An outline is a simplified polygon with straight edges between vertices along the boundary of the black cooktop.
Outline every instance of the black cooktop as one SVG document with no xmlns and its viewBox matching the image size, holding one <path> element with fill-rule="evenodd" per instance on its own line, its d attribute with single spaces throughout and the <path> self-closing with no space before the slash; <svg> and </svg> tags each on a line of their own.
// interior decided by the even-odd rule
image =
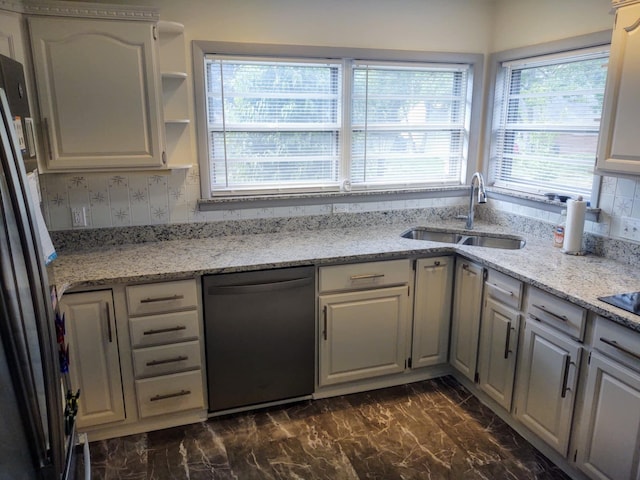
<svg viewBox="0 0 640 480">
<path fill-rule="evenodd" d="M 599 297 L 599 300 L 610 304 L 623 309 L 627 311 L 635 314 L 640 316 L 640 292 L 635 292 L 629 293 L 620 294 L 609 296 Z"/>
</svg>

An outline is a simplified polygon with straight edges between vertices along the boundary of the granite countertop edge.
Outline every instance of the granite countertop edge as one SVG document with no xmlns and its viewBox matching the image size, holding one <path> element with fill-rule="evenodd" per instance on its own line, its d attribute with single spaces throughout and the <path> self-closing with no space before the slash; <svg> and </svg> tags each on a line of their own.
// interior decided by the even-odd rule
<svg viewBox="0 0 640 480">
<path fill-rule="evenodd" d="M 177 240 L 122 245 L 71 252 L 60 252 L 50 268 L 50 283 L 55 285 L 59 297 L 71 290 L 83 290 L 117 285 L 186 279 L 201 275 L 309 265 L 319 266 L 370 261 L 458 254 L 572 302 L 640 333 L 640 317 L 598 300 L 598 296 L 640 291 L 640 273 L 633 266 L 591 255 L 579 256 L 566 255 L 548 242 L 526 237 L 502 227 L 482 223 L 477 225 L 472 233 L 505 236 L 520 236 L 528 242 L 522 250 L 510 250 L 448 244 L 402 238 L 400 234 L 414 225 L 388 225 L 326 230 L 312 230 Z M 433 227 L 459 229 L 459 223 L 442 222 Z"/>
</svg>

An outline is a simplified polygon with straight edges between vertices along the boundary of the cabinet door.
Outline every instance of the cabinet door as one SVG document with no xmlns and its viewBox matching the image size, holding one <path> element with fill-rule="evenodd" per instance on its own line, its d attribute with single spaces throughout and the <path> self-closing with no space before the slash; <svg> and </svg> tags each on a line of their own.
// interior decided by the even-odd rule
<svg viewBox="0 0 640 480">
<path fill-rule="evenodd" d="M 355 380 L 402 372 L 405 368 L 408 315 L 408 286 L 396 287 L 319 296 L 320 337 L 320 385 L 328 385 Z"/>
<path fill-rule="evenodd" d="M 580 424 L 581 428 L 577 461 L 580 468 L 592 478 L 601 480 L 626 479 L 640 479 L 640 375 L 616 362 L 594 352 L 591 357 L 585 396 L 585 406 Z"/>
<path fill-rule="evenodd" d="M 65 294 L 60 302 L 60 308 L 65 316 L 70 358 L 70 378 L 73 390 L 80 390 L 79 408 L 77 422 L 79 428 L 123 420 L 125 416 L 116 327 L 114 314 L 112 293 L 109 289 L 101 291 Z"/>
<path fill-rule="evenodd" d="M 0 54 L 4 55 L 17 61 L 24 64 L 25 60 L 23 45 L 22 29 L 21 24 L 22 22 L 19 14 L 6 11 L 0 11 Z"/>
<path fill-rule="evenodd" d="M 597 167 L 601 170 L 640 174 L 640 137 L 637 133 L 637 119 L 640 108 L 640 51 L 640 3 L 620 8 L 617 13 L 610 54 L 598 150 Z"/>
<path fill-rule="evenodd" d="M 451 327 L 450 360 L 451 365 L 471 380 L 474 381 L 476 370 L 479 331 L 482 302 L 483 268 L 466 260 L 459 259 L 456 264 L 455 284 Z"/>
<path fill-rule="evenodd" d="M 446 363 L 448 354 L 449 331 L 453 277 L 453 259 L 449 257 L 438 257 L 418 260 L 416 264 L 416 275 L 414 297 L 415 298 L 412 351 L 412 367 L 418 367 L 435 365 Z"/>
<path fill-rule="evenodd" d="M 520 314 L 488 297 L 484 306 L 480 331 L 480 343 L 478 365 L 478 382 L 481 389 L 508 411 L 511 409 L 512 398 L 516 361 Z"/>
<path fill-rule="evenodd" d="M 49 169 L 78 169 L 144 167 L 159 167 L 163 165 L 160 79 L 152 24 L 144 22 L 33 17 L 29 19 L 36 80 L 39 95 L 40 109 L 47 136 L 48 164 Z"/>
<path fill-rule="evenodd" d="M 560 333 L 528 319 L 525 328 L 521 366 L 518 372 L 518 384 L 517 405 L 515 410 L 516 418 L 557 451 L 566 456 L 568 445 L 575 398 L 575 388 L 577 383 L 579 363 L 582 349 L 579 344 Z"/>
</svg>

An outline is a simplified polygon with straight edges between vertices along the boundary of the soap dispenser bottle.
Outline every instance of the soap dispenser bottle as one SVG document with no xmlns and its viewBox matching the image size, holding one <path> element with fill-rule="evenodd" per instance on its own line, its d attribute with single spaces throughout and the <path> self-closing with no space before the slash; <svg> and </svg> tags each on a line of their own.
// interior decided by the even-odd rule
<svg viewBox="0 0 640 480">
<path fill-rule="evenodd" d="M 554 233 L 553 246 L 555 247 L 562 248 L 563 246 L 565 234 L 566 227 L 567 211 L 565 208 L 561 213 L 558 223 L 554 228 Z"/>
</svg>

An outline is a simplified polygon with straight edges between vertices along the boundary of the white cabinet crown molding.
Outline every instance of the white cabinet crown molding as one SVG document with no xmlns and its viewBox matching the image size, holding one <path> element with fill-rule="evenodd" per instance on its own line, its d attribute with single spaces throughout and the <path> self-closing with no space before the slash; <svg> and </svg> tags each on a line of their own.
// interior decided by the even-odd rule
<svg viewBox="0 0 640 480">
<path fill-rule="evenodd" d="M 0 10 L 10 11 L 17 13 L 24 13 L 25 10 L 23 2 L 20 0 L 0 0 Z"/>
<path fill-rule="evenodd" d="M 26 0 L 24 3 L 24 12 L 31 15 L 43 15 L 73 17 L 126 20 L 132 20 L 158 22 L 159 18 L 159 9 L 151 7 L 147 7 L 120 5 L 100 4 L 80 2 L 49 0 Z M 4 3 L 16 3 L 8 0 L 0 0 L 0 6 Z"/>
</svg>

